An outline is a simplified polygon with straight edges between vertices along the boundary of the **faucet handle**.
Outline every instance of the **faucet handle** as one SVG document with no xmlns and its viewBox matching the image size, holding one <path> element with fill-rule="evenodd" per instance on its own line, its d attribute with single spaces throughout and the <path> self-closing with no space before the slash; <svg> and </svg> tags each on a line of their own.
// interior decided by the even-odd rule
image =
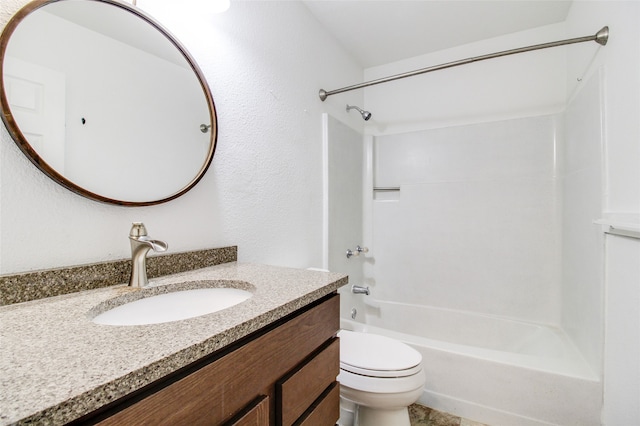
<svg viewBox="0 0 640 426">
<path fill-rule="evenodd" d="M 356 248 L 357 253 L 368 253 L 369 249 L 366 247 L 362 247 L 359 245 L 357 245 Z"/>
<path fill-rule="evenodd" d="M 143 236 L 147 236 L 147 231 L 145 225 L 141 222 L 133 222 L 132 225 L 129 236 L 135 238 Z"/>
</svg>

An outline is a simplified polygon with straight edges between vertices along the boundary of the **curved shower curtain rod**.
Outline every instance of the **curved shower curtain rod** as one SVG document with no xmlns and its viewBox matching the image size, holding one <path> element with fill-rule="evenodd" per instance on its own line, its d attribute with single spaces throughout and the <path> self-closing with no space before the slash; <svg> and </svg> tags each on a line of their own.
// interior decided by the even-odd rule
<svg viewBox="0 0 640 426">
<path fill-rule="evenodd" d="M 585 42 L 594 41 L 603 46 L 606 45 L 609 37 L 609 29 L 606 25 L 594 35 L 563 40 L 524 47 L 465 59 L 425 68 L 388 77 L 378 79 L 334 90 L 328 91 L 320 88 L 319 95 L 321 101 L 325 101 L 327 97 L 336 94 L 392 81 L 425 73 L 475 62 L 510 55 L 565 45 Z"/>
</svg>

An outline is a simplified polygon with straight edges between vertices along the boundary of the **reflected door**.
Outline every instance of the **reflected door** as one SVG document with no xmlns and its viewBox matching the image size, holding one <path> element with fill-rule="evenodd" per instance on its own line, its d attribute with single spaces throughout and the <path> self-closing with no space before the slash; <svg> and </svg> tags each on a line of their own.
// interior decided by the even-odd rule
<svg viewBox="0 0 640 426">
<path fill-rule="evenodd" d="M 12 113 L 21 130 L 36 151 L 46 153 L 42 157 L 47 159 L 48 164 L 59 171 L 64 172 L 65 154 L 65 76 L 61 72 L 12 57 L 7 57 L 4 64 L 5 88 Z"/>
</svg>

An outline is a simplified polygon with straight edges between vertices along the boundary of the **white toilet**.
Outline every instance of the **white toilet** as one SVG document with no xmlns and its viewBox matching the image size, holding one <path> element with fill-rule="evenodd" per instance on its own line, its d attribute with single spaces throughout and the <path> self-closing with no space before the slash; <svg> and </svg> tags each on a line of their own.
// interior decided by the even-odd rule
<svg viewBox="0 0 640 426">
<path fill-rule="evenodd" d="M 422 393 L 425 382 L 425 374 L 422 367 L 422 356 L 418 351 L 399 341 L 380 335 L 343 330 L 338 333 L 340 340 L 340 370 L 339 374 L 341 405 L 339 426 L 410 426 L 408 406 L 415 402 Z"/>
</svg>

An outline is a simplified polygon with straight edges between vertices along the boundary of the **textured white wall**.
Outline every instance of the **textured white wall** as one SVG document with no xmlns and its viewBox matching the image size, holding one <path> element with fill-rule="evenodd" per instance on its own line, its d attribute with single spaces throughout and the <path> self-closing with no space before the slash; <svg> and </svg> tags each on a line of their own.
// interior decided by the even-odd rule
<svg viewBox="0 0 640 426">
<path fill-rule="evenodd" d="M 317 89 L 362 80 L 362 70 L 319 25 L 303 5 L 297 2 L 235 2 L 226 14 L 211 17 L 182 3 L 139 0 L 139 7 L 156 16 L 167 29 L 179 38 L 199 63 L 211 88 L 218 112 L 219 130 L 218 145 L 211 169 L 194 189 L 181 198 L 159 206 L 130 208 L 100 204 L 72 194 L 43 175 L 21 154 L 2 125 L 0 147 L 0 274 L 129 257 L 128 232 L 132 221 L 144 221 L 152 237 L 168 241 L 171 252 L 238 244 L 240 260 L 300 267 L 320 264 L 322 260 L 322 172 L 321 113 L 345 114 L 343 101 L 363 102 L 361 93 L 335 101 L 319 102 Z M 0 4 L 0 27 L 4 24 L 27 0 L 3 0 Z M 357 117 L 345 116 L 354 127 L 361 126 Z"/>
<path fill-rule="evenodd" d="M 607 286 L 606 309 L 607 313 L 604 373 L 604 397 L 603 426 L 635 425 L 640 424 L 640 349 L 640 317 L 638 313 L 640 305 L 640 292 L 638 286 L 640 282 L 640 241 L 629 238 L 607 235 L 606 240 L 607 255 L 606 262 L 606 271 Z"/>
</svg>

